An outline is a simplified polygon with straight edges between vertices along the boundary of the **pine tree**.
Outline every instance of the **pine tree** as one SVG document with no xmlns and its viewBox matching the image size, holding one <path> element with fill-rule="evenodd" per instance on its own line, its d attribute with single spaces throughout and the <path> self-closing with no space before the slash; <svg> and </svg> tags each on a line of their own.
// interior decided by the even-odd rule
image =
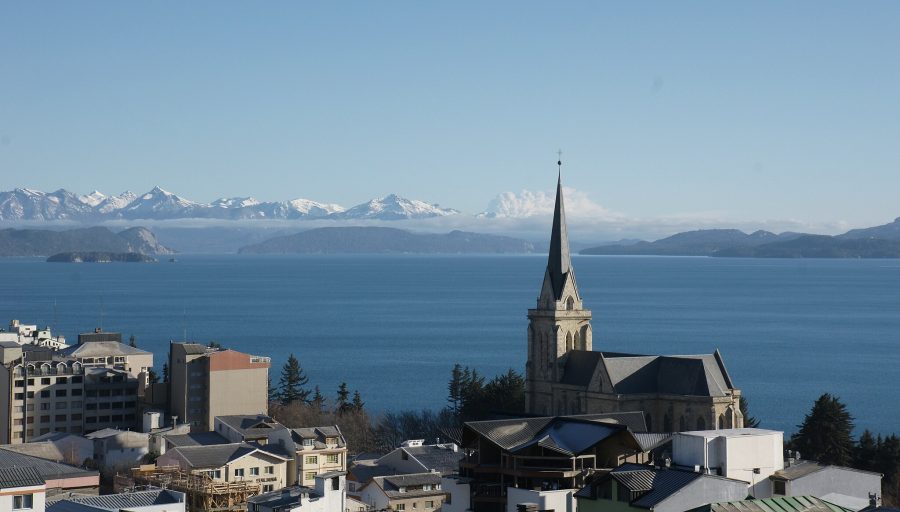
<svg viewBox="0 0 900 512">
<path fill-rule="evenodd" d="M 136 341 L 136 337 L 133 335 L 131 335 L 129 339 L 129 345 L 134 348 L 137 348 Z"/>
<path fill-rule="evenodd" d="M 267 378 L 267 386 L 268 402 L 270 403 L 277 402 L 279 398 L 279 394 L 277 388 L 273 387 L 271 378 L 270 374 Z"/>
<path fill-rule="evenodd" d="M 336 403 L 336 412 L 340 413 L 344 412 L 349 409 L 349 404 L 348 400 L 350 395 L 347 386 L 346 382 L 342 382 L 339 386 Z"/>
<path fill-rule="evenodd" d="M 159 382 L 159 377 L 156 373 L 154 369 L 150 368 L 148 372 L 148 380 L 150 384 L 155 384 Z"/>
<path fill-rule="evenodd" d="M 304 388 L 308 382 L 308 378 L 304 373 L 297 358 L 292 354 L 290 354 L 288 361 L 284 364 L 279 385 L 279 393 L 278 397 L 283 404 L 289 404 L 297 401 L 307 403 L 310 391 Z"/>
<path fill-rule="evenodd" d="M 757 428 L 759 425 L 759 420 L 749 414 L 749 401 L 746 397 L 742 395 L 739 400 L 739 408 L 743 416 L 743 426 L 746 428 Z"/>
<path fill-rule="evenodd" d="M 803 423 L 798 426 L 799 430 L 792 440 L 793 444 L 801 453 L 804 458 L 815 460 L 823 464 L 847 466 L 851 463 L 854 450 L 854 443 L 852 437 L 853 419 L 846 407 L 838 398 L 826 393 L 816 400 L 810 413 L 806 415 Z"/>
<path fill-rule="evenodd" d="M 458 418 L 460 414 L 462 391 L 464 383 L 463 378 L 463 370 L 461 365 L 457 362 L 454 366 L 451 372 L 451 378 L 448 384 L 448 396 L 449 410 Z"/>
<path fill-rule="evenodd" d="M 877 456 L 880 447 L 873 434 L 867 428 L 860 437 L 854 452 L 853 468 L 874 471 L 877 465 Z"/>
<path fill-rule="evenodd" d="M 215 341 L 210 341 L 208 344 L 208 348 L 220 349 L 223 348 L 221 344 Z"/>
<path fill-rule="evenodd" d="M 360 393 L 355 389 L 351 406 L 352 410 L 360 412 L 364 410 L 364 402 L 362 402 Z"/>
<path fill-rule="evenodd" d="M 324 412 L 325 408 L 325 397 L 321 394 L 320 387 L 316 384 L 314 391 L 312 399 L 310 405 L 318 412 Z"/>
</svg>

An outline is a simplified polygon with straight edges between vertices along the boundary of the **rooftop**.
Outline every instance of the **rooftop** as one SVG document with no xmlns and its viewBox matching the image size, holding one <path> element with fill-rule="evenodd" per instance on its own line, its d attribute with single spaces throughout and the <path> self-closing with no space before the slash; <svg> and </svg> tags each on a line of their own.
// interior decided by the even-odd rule
<svg viewBox="0 0 900 512">
<path fill-rule="evenodd" d="M 720 437 L 735 438 L 753 436 L 767 436 L 773 434 L 783 435 L 784 432 L 772 430 L 756 428 L 735 428 L 731 429 L 707 430 L 679 432 L 679 435 L 691 436 L 709 438 L 716 438 Z"/>
<path fill-rule="evenodd" d="M 184 446 L 174 448 L 170 451 L 180 454 L 185 461 L 193 468 L 218 468 L 223 466 L 227 463 L 256 452 L 261 452 L 268 456 L 284 459 L 284 456 L 276 454 L 269 450 L 265 450 L 257 446 L 246 443 L 233 443 L 229 444 L 198 446 Z"/>
<path fill-rule="evenodd" d="M 238 432 L 243 436 L 251 439 L 266 438 L 275 431 L 287 429 L 268 415 L 254 414 L 252 415 L 234 415 L 216 416 L 216 420 L 228 426 Z"/>
<path fill-rule="evenodd" d="M 137 508 L 182 503 L 186 500 L 183 493 L 175 491 L 160 489 L 150 490 L 126 493 L 95 496 L 73 497 L 57 501 L 47 506 L 47 512 L 82 512 L 87 509 L 104 510 L 114 512 L 118 512 L 122 510 L 133 510 Z"/>
<path fill-rule="evenodd" d="M 468 431 L 474 431 L 506 451 L 518 451 L 536 443 L 543 447 L 569 454 L 582 452 L 604 439 L 623 430 L 646 432 L 643 413 L 639 412 L 617 413 L 510 419 L 469 422 L 465 424 L 464 439 Z"/>
<path fill-rule="evenodd" d="M 229 440 L 223 436 L 215 432 L 194 432 L 194 433 L 171 435 L 164 436 L 167 441 L 174 447 L 198 446 L 202 446 L 226 444 L 232 444 Z"/>
<path fill-rule="evenodd" d="M 94 357 L 138 355 L 152 355 L 152 353 L 123 343 L 112 341 L 91 341 L 60 350 L 58 354 L 62 356 L 79 358 L 88 357 Z"/>
<path fill-rule="evenodd" d="M 318 496 L 312 488 L 301 486 L 293 486 L 283 488 L 279 490 L 261 494 L 252 497 L 247 500 L 250 504 L 263 505 L 267 508 L 277 509 L 286 508 L 291 508 L 300 503 L 301 499 L 309 498 L 311 496 Z"/>
<path fill-rule="evenodd" d="M 778 497 L 762 499 L 752 499 L 730 502 L 714 503 L 694 509 L 690 512 L 846 512 L 850 510 L 812 496 L 793 496 L 791 497 Z"/>
<path fill-rule="evenodd" d="M 99 476 L 99 472 L 86 470 L 66 464 L 60 463 L 21 453 L 12 450 L 8 450 L 4 447 L 0 447 L 0 469 L 30 467 L 36 470 L 41 477 L 46 481 L 58 480 L 68 478 L 73 478 L 89 476 Z"/>
<path fill-rule="evenodd" d="M 0 469 L 0 490 L 27 487 L 43 486 L 45 481 L 38 472 L 38 471 L 31 467 L 8 467 Z"/>
</svg>

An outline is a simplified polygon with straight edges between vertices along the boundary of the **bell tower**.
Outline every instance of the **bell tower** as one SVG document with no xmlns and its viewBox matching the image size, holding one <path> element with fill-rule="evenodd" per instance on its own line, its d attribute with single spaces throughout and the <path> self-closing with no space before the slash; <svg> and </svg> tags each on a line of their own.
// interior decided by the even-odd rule
<svg viewBox="0 0 900 512">
<path fill-rule="evenodd" d="M 561 180 L 561 160 L 557 162 L 560 169 L 557 188 L 548 261 L 541 290 L 535 309 L 528 309 L 528 356 L 526 366 L 526 406 L 529 413 L 553 415 L 559 412 L 553 403 L 553 385 L 562 380 L 567 355 L 574 350 L 592 351 L 591 311 L 584 309 L 582 299 L 578 290 L 570 257 Z"/>
</svg>

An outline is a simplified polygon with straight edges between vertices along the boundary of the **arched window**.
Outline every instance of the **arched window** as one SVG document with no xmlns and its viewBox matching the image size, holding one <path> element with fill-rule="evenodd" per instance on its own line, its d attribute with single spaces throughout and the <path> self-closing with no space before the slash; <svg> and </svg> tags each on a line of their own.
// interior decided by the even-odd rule
<svg viewBox="0 0 900 512">
<path fill-rule="evenodd" d="M 697 430 L 705 430 L 706 428 L 705 422 L 704 418 L 701 416 L 697 418 L 696 426 L 697 424 Z"/>
<path fill-rule="evenodd" d="M 672 418 L 670 417 L 668 413 L 664 415 L 663 426 L 663 431 L 668 433 L 673 431 L 673 427 Z"/>
<path fill-rule="evenodd" d="M 574 301 L 572 297 L 568 297 L 566 300 L 566 309 L 569 310 L 573 310 L 574 308 Z"/>
<path fill-rule="evenodd" d="M 576 350 L 583 350 L 583 348 L 581 345 L 579 332 L 575 331 L 573 340 L 573 348 Z"/>
<path fill-rule="evenodd" d="M 567 332 L 566 337 L 566 351 L 568 352 L 572 350 L 572 336 L 571 332 Z"/>
<path fill-rule="evenodd" d="M 725 418 L 724 414 L 720 414 L 718 418 L 718 429 L 720 429 L 720 430 L 725 428 Z"/>
<path fill-rule="evenodd" d="M 645 414 L 645 419 L 646 427 L 648 432 L 652 432 L 653 431 L 652 426 L 652 418 L 649 412 Z"/>
<path fill-rule="evenodd" d="M 687 423 L 685 418 L 684 415 L 681 415 L 679 421 L 679 432 L 682 432 L 687 431 Z"/>
</svg>

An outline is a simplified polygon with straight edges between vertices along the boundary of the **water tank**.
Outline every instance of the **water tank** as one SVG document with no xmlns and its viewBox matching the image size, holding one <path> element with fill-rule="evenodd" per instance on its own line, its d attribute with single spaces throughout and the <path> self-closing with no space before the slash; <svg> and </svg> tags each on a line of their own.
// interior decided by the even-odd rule
<svg viewBox="0 0 900 512">
<path fill-rule="evenodd" d="M 158 411 L 148 411 L 143 414 L 143 427 L 142 431 L 146 433 L 151 432 L 152 429 L 159 429 L 162 425 L 162 413 Z"/>
</svg>

